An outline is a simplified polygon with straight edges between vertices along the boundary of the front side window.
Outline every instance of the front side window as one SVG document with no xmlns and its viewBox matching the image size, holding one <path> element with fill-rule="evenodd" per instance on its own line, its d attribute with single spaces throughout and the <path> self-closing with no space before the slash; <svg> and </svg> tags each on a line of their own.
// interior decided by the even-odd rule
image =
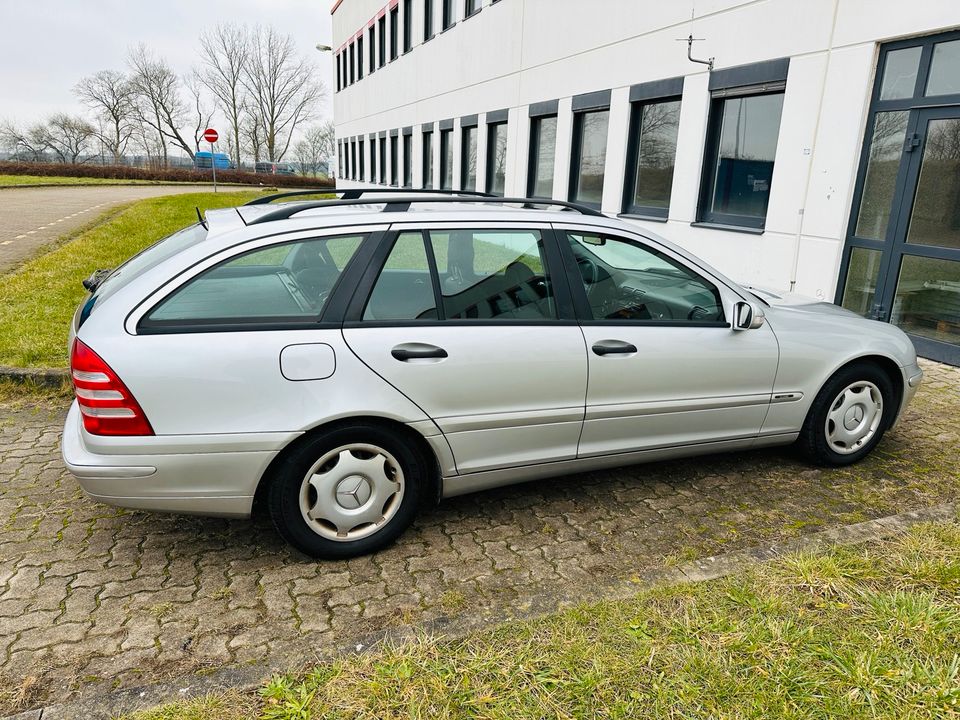
<svg viewBox="0 0 960 720">
<path fill-rule="evenodd" d="M 763 228 L 770 195 L 784 93 L 779 93 L 719 98 L 713 100 L 708 141 L 709 150 L 704 176 L 706 184 L 702 194 L 700 221 L 748 227 Z"/>
<path fill-rule="evenodd" d="M 574 113 L 574 155 L 571 168 L 570 200 L 599 207 L 602 201 L 609 115 L 609 109 Z"/>
<path fill-rule="evenodd" d="M 625 184 L 624 212 L 664 217 L 668 214 L 674 171 L 681 101 L 677 99 L 663 102 L 635 103 L 631 112 L 630 138 L 628 148 L 627 174 Z"/>
<path fill-rule="evenodd" d="M 276 324 L 314 321 L 322 312 L 337 280 L 364 238 L 361 234 L 291 242 L 250 251 L 223 262 L 203 272 L 174 292 L 155 307 L 141 320 L 140 327 L 147 331 L 187 326 Z"/>
<path fill-rule="evenodd" d="M 590 233 L 568 232 L 567 237 L 575 258 L 593 320 L 602 321 L 618 320 L 673 324 L 724 324 L 724 314 L 720 292 L 716 286 L 691 269 L 661 253 L 633 240 Z"/>
<path fill-rule="evenodd" d="M 428 130 L 423 132 L 422 165 L 423 176 L 422 181 L 422 187 L 426 189 L 433 189 L 433 158 L 432 139 L 433 135 L 432 131 Z"/>
<path fill-rule="evenodd" d="M 487 165 L 486 172 L 486 192 L 497 195 L 503 195 L 505 190 L 505 180 L 507 145 L 507 123 L 488 123 Z"/>
<path fill-rule="evenodd" d="M 461 189 L 468 191 L 475 191 L 477 178 L 476 173 L 478 130 L 476 126 L 462 128 L 461 157 Z"/>
<path fill-rule="evenodd" d="M 531 140 L 530 165 L 528 175 L 528 197 L 551 198 L 553 193 L 557 121 L 557 116 L 536 117 L 531 120 Z"/>
<path fill-rule="evenodd" d="M 440 189 L 449 190 L 453 188 L 453 129 L 440 130 Z"/>
</svg>

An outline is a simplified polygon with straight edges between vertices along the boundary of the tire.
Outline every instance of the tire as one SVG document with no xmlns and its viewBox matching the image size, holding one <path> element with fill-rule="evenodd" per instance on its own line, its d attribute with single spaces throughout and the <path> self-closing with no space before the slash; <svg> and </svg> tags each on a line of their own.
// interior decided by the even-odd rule
<svg viewBox="0 0 960 720">
<path fill-rule="evenodd" d="M 809 410 L 797 442 L 799 449 L 811 462 L 823 466 L 843 466 L 858 462 L 868 455 L 879 442 L 891 422 L 895 406 L 894 388 L 891 379 L 879 366 L 871 362 L 858 362 L 842 368 L 833 375 L 821 389 Z"/>
<path fill-rule="evenodd" d="M 309 556 L 322 559 L 343 559 L 374 552 L 394 542 L 412 522 L 420 505 L 428 465 L 416 447 L 385 427 L 368 423 L 354 423 L 317 434 L 291 452 L 279 466 L 268 489 L 268 509 L 278 533 L 294 547 Z"/>
</svg>

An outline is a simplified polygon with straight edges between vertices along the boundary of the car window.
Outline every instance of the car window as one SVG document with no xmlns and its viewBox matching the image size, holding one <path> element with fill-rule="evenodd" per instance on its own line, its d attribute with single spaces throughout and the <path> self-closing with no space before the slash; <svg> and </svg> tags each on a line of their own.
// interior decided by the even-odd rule
<svg viewBox="0 0 960 720">
<path fill-rule="evenodd" d="M 400 233 L 385 264 L 378 277 L 363 314 L 363 321 L 421 320 L 434 320 L 438 318 L 435 297 L 423 234 L 418 231 Z"/>
<path fill-rule="evenodd" d="M 724 313 L 719 288 L 693 270 L 665 255 L 634 240 L 598 234 L 568 232 L 567 237 L 574 254 L 593 320 L 627 320 L 671 323 L 685 323 L 724 322 Z"/>
<path fill-rule="evenodd" d="M 322 311 L 341 272 L 365 236 L 352 235 L 286 243 L 250 251 L 208 269 L 169 296 L 148 313 L 140 325 L 166 326 L 180 324 L 224 322 L 233 323 L 256 323 L 268 318 L 272 321 L 315 319 Z"/>
<path fill-rule="evenodd" d="M 539 230 L 453 230 L 441 232 L 432 231 L 428 234 L 437 265 L 443 315 L 445 319 L 467 320 L 471 319 L 540 320 L 557 318 L 556 306 L 544 256 L 543 242 Z"/>
</svg>

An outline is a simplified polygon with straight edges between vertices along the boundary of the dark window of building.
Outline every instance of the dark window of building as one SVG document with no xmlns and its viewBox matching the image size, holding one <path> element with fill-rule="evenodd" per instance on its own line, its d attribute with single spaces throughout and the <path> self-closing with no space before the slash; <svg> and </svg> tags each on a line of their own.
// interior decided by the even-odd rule
<svg viewBox="0 0 960 720">
<path fill-rule="evenodd" d="M 469 17 L 475 13 L 480 10 L 481 4 L 480 0 L 465 0 L 464 5 L 464 16 L 465 18 Z"/>
<path fill-rule="evenodd" d="M 434 35 L 433 17 L 434 13 L 433 0 L 424 0 L 424 41 L 430 40 Z"/>
<path fill-rule="evenodd" d="M 412 141 L 413 139 L 411 134 L 405 134 L 403 137 L 403 186 L 408 188 L 412 187 L 413 144 Z"/>
<path fill-rule="evenodd" d="M 455 0 L 441 0 L 442 4 L 442 30 L 446 30 L 455 24 Z"/>
<path fill-rule="evenodd" d="M 390 184 L 394 186 L 398 186 L 398 137 L 393 135 L 390 139 Z"/>
<path fill-rule="evenodd" d="M 351 85 L 355 82 L 355 44 L 351 43 L 349 47 L 349 81 Z"/>
<path fill-rule="evenodd" d="M 711 105 L 699 217 L 700 221 L 738 226 L 763 228 L 769 200 L 784 93 L 781 92 L 729 96 L 725 90 L 724 95 L 713 99 Z"/>
<path fill-rule="evenodd" d="M 556 145 L 557 117 L 553 116 L 531 118 L 530 153 L 530 159 L 528 175 L 528 196 L 544 198 L 549 198 L 553 197 L 554 168 Z"/>
<path fill-rule="evenodd" d="M 336 88 L 338 93 L 342 89 L 341 66 L 341 54 L 337 54 L 335 59 L 336 63 Z"/>
<path fill-rule="evenodd" d="M 357 79 L 359 80 L 363 79 L 364 73 L 363 36 L 357 38 L 356 45 L 357 43 Z"/>
<path fill-rule="evenodd" d="M 381 137 L 379 140 L 379 156 L 378 161 L 379 179 L 379 183 L 384 185 L 388 183 L 386 160 L 387 159 L 386 152 L 387 154 L 386 145 L 387 141 L 385 137 Z"/>
<path fill-rule="evenodd" d="M 379 67 L 383 67 L 386 62 L 386 42 L 387 38 L 386 31 L 386 16 L 382 15 L 378 20 L 378 45 Z"/>
<path fill-rule="evenodd" d="M 609 109 L 597 109 L 574 113 L 574 122 L 571 167 L 570 200 L 596 207 L 601 206 L 604 180 L 609 114 Z"/>
<path fill-rule="evenodd" d="M 476 191 L 477 168 L 478 128 L 475 126 L 462 128 L 461 155 L 461 190 Z"/>
<path fill-rule="evenodd" d="M 365 165 L 364 146 L 364 142 L 362 138 L 358 141 L 359 155 L 359 171 L 358 175 L 360 181 L 365 181 L 366 176 L 365 171 L 366 167 Z"/>
<path fill-rule="evenodd" d="M 357 145 L 356 140 L 352 140 L 350 144 L 351 145 L 350 174 L 351 179 L 356 180 L 357 178 Z"/>
<path fill-rule="evenodd" d="M 668 214 L 674 170 L 681 101 L 677 98 L 650 102 L 638 102 L 632 104 L 624 192 L 623 212 L 664 218 Z"/>
<path fill-rule="evenodd" d="M 368 62 L 369 71 L 372 75 L 376 68 L 376 29 L 375 25 L 371 25 L 368 30 L 369 59 Z"/>
<path fill-rule="evenodd" d="M 445 129 L 440 131 L 440 189 L 449 190 L 453 188 L 453 129 Z"/>
<path fill-rule="evenodd" d="M 487 143 L 486 192 L 498 195 L 503 195 L 505 190 L 505 178 L 507 147 L 507 122 L 497 122 L 487 124 Z"/>
<path fill-rule="evenodd" d="M 422 138 L 423 142 L 422 153 L 422 169 L 423 173 L 422 186 L 425 190 L 433 188 L 433 170 L 432 129 L 423 130 Z"/>
<path fill-rule="evenodd" d="M 412 0 L 403 0 L 404 4 L 403 37 L 403 53 L 409 52 L 412 48 L 413 9 Z"/>
<path fill-rule="evenodd" d="M 399 28 L 399 5 L 390 10 L 390 61 L 397 59 L 399 50 L 398 44 Z"/>
</svg>

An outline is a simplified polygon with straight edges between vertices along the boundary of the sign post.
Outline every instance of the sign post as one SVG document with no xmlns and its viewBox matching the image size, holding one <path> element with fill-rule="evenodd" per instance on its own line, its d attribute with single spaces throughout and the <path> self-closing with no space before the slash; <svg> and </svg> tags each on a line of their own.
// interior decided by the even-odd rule
<svg viewBox="0 0 960 720">
<path fill-rule="evenodd" d="M 211 153 L 211 164 L 213 176 L 213 180 L 214 192 L 217 192 L 216 171 L 216 160 L 214 152 L 214 144 L 218 139 L 219 136 L 216 130 L 212 128 L 207 128 L 203 134 L 203 139 L 210 143 Z"/>
</svg>

